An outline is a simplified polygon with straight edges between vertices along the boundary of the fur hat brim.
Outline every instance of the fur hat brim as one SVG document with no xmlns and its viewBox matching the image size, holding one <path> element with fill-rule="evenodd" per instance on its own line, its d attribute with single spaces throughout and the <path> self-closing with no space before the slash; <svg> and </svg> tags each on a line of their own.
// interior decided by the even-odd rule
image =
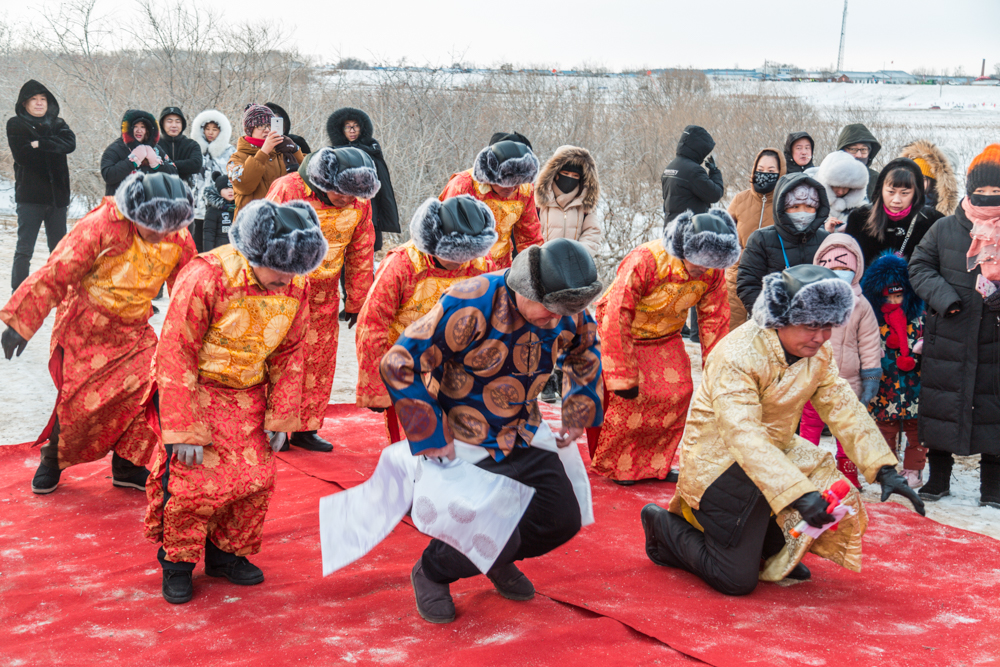
<svg viewBox="0 0 1000 667">
<path fill-rule="evenodd" d="M 281 205 L 304 210 L 314 224 L 306 229 L 299 229 L 275 238 L 274 231 L 278 205 L 268 200 L 255 200 L 240 210 L 229 232 L 230 241 L 244 256 L 252 266 L 262 267 L 289 274 L 305 275 L 310 273 L 320 265 L 328 252 L 328 244 L 321 230 L 315 210 L 307 203 L 300 200 L 291 201 Z"/>
<path fill-rule="evenodd" d="M 707 213 L 722 222 L 731 230 L 731 234 L 721 234 L 710 231 L 694 232 L 693 223 L 695 215 L 691 210 L 685 211 L 665 226 L 663 238 L 664 248 L 673 256 L 700 266 L 716 269 L 725 269 L 736 263 L 740 256 L 740 247 L 735 220 L 724 209 L 711 209 Z"/>
<path fill-rule="evenodd" d="M 410 222 L 409 228 L 412 240 L 419 251 L 447 261 L 464 263 L 484 256 L 497 241 L 496 223 L 492 212 L 487 205 L 467 195 L 458 195 L 469 199 L 482 212 L 487 221 L 487 225 L 480 234 L 474 235 L 455 233 L 448 233 L 444 231 L 440 213 L 442 202 L 435 198 L 429 198 L 419 207 Z"/>
<path fill-rule="evenodd" d="M 519 158 L 510 158 L 501 163 L 488 145 L 476 157 L 473 169 L 473 176 L 477 182 L 506 187 L 516 187 L 528 183 L 533 183 L 538 173 L 540 164 L 534 153 L 529 152 Z"/>
<path fill-rule="evenodd" d="M 307 175 L 310 182 L 325 192 L 365 199 L 371 199 L 379 192 L 380 184 L 375 168 L 366 166 L 341 169 L 334 149 L 325 148 L 311 155 L 307 167 Z"/>
<path fill-rule="evenodd" d="M 762 328 L 775 329 L 797 325 L 838 327 L 845 323 L 852 313 L 855 303 L 855 296 L 852 287 L 846 281 L 835 278 L 820 280 L 802 287 L 793 297 L 789 297 L 781 272 L 775 272 L 764 277 L 762 290 L 752 309 L 754 322 Z"/>
<path fill-rule="evenodd" d="M 543 286 L 541 260 L 543 249 L 539 246 L 531 246 L 515 257 L 507 276 L 507 284 L 515 292 L 533 301 L 540 303 L 552 312 L 564 316 L 572 316 L 581 312 L 600 296 L 604 286 L 598 279 L 588 285 L 546 293 Z"/>
<path fill-rule="evenodd" d="M 123 216 L 134 223 L 157 233 L 174 233 L 186 227 L 194 220 L 194 203 L 192 191 L 184 184 L 186 199 L 181 200 L 155 197 L 147 201 L 143 184 L 146 174 L 142 172 L 137 172 L 127 177 L 119 186 L 115 194 L 116 207 Z"/>
</svg>

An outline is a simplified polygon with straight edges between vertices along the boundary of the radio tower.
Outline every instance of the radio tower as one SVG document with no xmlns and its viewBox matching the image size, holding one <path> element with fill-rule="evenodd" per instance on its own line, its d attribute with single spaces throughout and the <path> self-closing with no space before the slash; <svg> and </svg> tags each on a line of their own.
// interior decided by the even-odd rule
<svg viewBox="0 0 1000 667">
<path fill-rule="evenodd" d="M 846 27 L 848 4 L 848 0 L 845 0 L 840 39 L 837 66 L 837 71 L 842 73 L 843 67 L 843 62 L 846 31 Z"/>
</svg>

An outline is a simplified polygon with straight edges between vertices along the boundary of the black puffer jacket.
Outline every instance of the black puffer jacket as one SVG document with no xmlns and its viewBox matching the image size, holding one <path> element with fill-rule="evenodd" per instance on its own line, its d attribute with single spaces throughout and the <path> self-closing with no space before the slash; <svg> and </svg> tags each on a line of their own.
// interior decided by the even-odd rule
<svg viewBox="0 0 1000 667">
<path fill-rule="evenodd" d="M 934 223 L 944 216 L 932 208 L 924 206 L 923 177 L 917 164 L 908 158 L 897 158 L 886 165 L 879 174 L 875 186 L 875 194 L 871 204 L 854 209 L 849 215 L 844 232 L 852 236 L 859 244 L 863 252 L 866 269 L 883 251 L 890 250 L 896 252 L 903 250 L 903 255 L 908 261 L 923 237 Z M 871 234 L 865 229 L 870 212 L 883 206 L 882 195 L 883 183 L 888 174 L 897 168 L 903 168 L 913 172 L 915 176 L 916 188 L 910 214 L 898 221 L 892 221 L 886 217 L 884 234 L 881 240 Z M 906 236 L 909 231 L 911 237 L 906 241 Z"/>
<path fill-rule="evenodd" d="M 972 225 L 959 205 L 955 214 L 941 219 L 932 226 L 914 252 L 909 265 L 910 279 L 915 291 L 927 304 L 922 360 L 919 423 L 920 440 L 924 446 L 961 455 L 987 454 L 1000 455 L 1000 314 L 986 308 L 982 297 L 975 289 L 975 282 L 981 272 L 978 267 L 972 272 L 966 270 L 966 255 L 970 246 Z M 960 306 L 959 312 L 948 317 L 948 311 Z"/>
<path fill-rule="evenodd" d="M 179 107 L 165 107 L 161 113 L 160 118 L 160 127 L 162 128 L 164 118 L 169 115 L 177 115 L 181 118 L 182 126 L 181 133 L 172 138 L 162 131 L 157 147 L 169 158 L 176 168 L 178 176 L 190 186 L 194 185 L 192 177 L 196 174 L 200 174 L 203 162 L 200 148 L 197 142 L 183 134 L 187 127 L 187 120 Z"/>
<path fill-rule="evenodd" d="M 815 142 L 809 133 L 802 131 L 788 134 L 783 151 L 785 156 L 787 173 L 795 173 L 802 172 L 814 166 L 813 158 L 815 157 Z M 799 140 L 804 138 L 809 140 L 813 156 L 807 165 L 803 166 L 798 165 L 793 159 L 792 154 L 792 145 Z"/>
<path fill-rule="evenodd" d="M 132 173 L 140 170 L 146 173 L 167 173 L 176 174 L 177 170 L 157 144 L 159 139 L 159 128 L 152 114 L 139 110 L 127 110 L 123 116 L 121 136 L 109 145 L 104 152 L 101 159 L 101 174 L 106 183 L 105 196 L 113 196 L 121 182 Z M 161 162 L 157 167 L 143 166 L 138 168 L 128 159 L 131 152 L 141 144 L 147 145 L 155 150 Z M 136 141 L 133 134 L 134 124 L 142 120 L 150 129 L 142 142 Z"/>
<path fill-rule="evenodd" d="M 678 215 L 688 210 L 692 211 L 696 214 L 707 212 L 710 206 L 720 200 L 725 192 L 721 170 L 717 167 L 710 167 L 707 173 L 701 165 L 714 149 L 716 143 L 707 130 L 699 126 L 691 125 L 685 128 L 677 145 L 676 156 L 667 166 L 661 176 L 661 182 L 664 204 L 665 222 L 669 222 Z"/>
<path fill-rule="evenodd" d="M 747 311 L 748 319 L 752 314 L 752 308 L 762 288 L 762 281 L 766 275 L 802 264 L 811 264 L 819 247 L 828 234 L 823 228 L 829 213 L 829 204 L 825 189 L 819 182 L 803 173 L 784 175 L 775 187 L 773 211 L 774 225 L 753 231 L 741 258 L 737 278 L 737 294 Z M 785 194 L 801 184 L 811 185 L 819 195 L 820 205 L 816 213 L 816 218 L 804 232 L 797 231 L 785 212 L 784 200 Z"/>
<path fill-rule="evenodd" d="M 857 143 L 868 143 L 871 147 L 866 163 L 869 173 L 869 183 L 867 192 L 869 200 L 873 200 L 877 180 L 879 173 L 870 168 L 881 149 L 881 145 L 864 124 L 858 123 L 845 126 L 838 137 L 837 144 L 837 150 L 842 150 L 848 146 Z"/>
<path fill-rule="evenodd" d="M 15 115 L 7 120 L 7 139 L 14 161 L 15 187 L 15 202 L 60 207 L 67 207 L 70 201 L 70 179 L 66 155 L 75 151 L 76 145 L 75 135 L 63 119 L 58 117 L 60 108 L 56 99 L 44 85 L 34 80 L 30 80 L 21 87 L 15 107 Z M 38 94 L 45 94 L 48 100 L 47 113 L 41 118 L 32 117 L 24 107 L 24 102 Z M 31 147 L 32 141 L 38 141 L 38 148 Z"/>
<path fill-rule="evenodd" d="M 373 224 L 376 231 L 376 250 L 380 249 L 382 242 L 382 233 L 400 233 L 399 216 L 389 171 L 380 145 L 373 137 L 373 125 L 368 114 L 358 109 L 344 107 L 337 110 L 327 119 L 327 134 L 332 147 L 353 146 L 367 153 L 374 161 L 381 188 L 372 201 Z M 349 142 L 343 132 L 343 126 L 349 120 L 354 120 L 362 127 L 359 136 L 354 142 Z"/>
</svg>

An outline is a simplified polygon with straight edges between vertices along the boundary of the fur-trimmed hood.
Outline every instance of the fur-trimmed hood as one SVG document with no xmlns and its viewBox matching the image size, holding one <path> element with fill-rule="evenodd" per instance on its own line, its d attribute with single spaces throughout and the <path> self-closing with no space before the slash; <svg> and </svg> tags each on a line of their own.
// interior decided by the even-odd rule
<svg viewBox="0 0 1000 667">
<path fill-rule="evenodd" d="M 490 144 L 480 151 L 474 162 L 473 171 L 473 177 L 477 182 L 504 187 L 515 187 L 528 183 L 533 183 L 539 173 L 539 160 L 526 144 L 527 152 L 519 157 L 510 157 L 501 163 L 494 150 L 494 145 Z"/>
<path fill-rule="evenodd" d="M 861 283 L 863 293 L 873 308 L 880 325 L 884 323 L 884 315 L 881 311 L 881 307 L 887 299 L 882 293 L 885 288 L 893 284 L 899 284 L 904 288 L 902 305 L 907 321 L 911 321 L 922 313 L 925 308 L 925 304 L 914 291 L 909 278 L 908 265 L 905 259 L 890 251 L 886 251 L 877 257 L 870 265 Z"/>
<path fill-rule="evenodd" d="M 593 210 L 596 206 L 599 197 L 600 187 L 596 162 L 588 149 L 567 145 L 558 148 L 549 160 L 544 165 L 539 173 L 535 183 L 535 202 L 538 207 L 556 206 L 555 196 L 552 189 L 553 184 L 561 169 L 570 164 L 582 167 L 581 187 L 584 192 L 582 206 L 587 210 Z"/>
<path fill-rule="evenodd" d="M 264 199 L 253 201 L 240 210 L 229 231 L 230 241 L 252 266 L 268 268 L 279 272 L 303 275 L 310 273 L 320 265 L 328 252 L 328 244 L 320 227 L 317 215 L 313 207 L 303 200 L 296 200 L 280 204 Z M 299 213 L 293 220 L 294 225 L 287 225 L 282 221 L 280 208 L 291 208 Z"/>
<path fill-rule="evenodd" d="M 868 168 L 858 160 L 843 151 L 835 151 L 826 156 L 819 167 L 809 168 L 804 172 L 824 186 L 830 206 L 830 215 L 845 223 L 847 213 L 868 203 L 867 196 L 867 189 L 869 178 Z M 833 192 L 833 187 L 846 187 L 851 189 L 844 197 L 839 197 Z"/>
<path fill-rule="evenodd" d="M 572 316 L 581 312 L 601 295 L 604 287 L 598 277 L 596 266 L 589 252 L 583 244 L 570 239 L 558 238 L 539 246 L 531 246 L 516 256 L 507 274 L 506 282 L 510 289 L 526 298 L 544 305 L 549 311 L 564 316 Z"/>
<path fill-rule="evenodd" d="M 349 146 L 350 144 L 343 132 L 343 126 L 347 121 L 352 120 L 358 123 L 361 129 L 357 142 L 373 138 L 373 124 L 367 113 L 359 109 L 348 107 L 344 107 L 334 111 L 328 118 L 326 128 L 329 141 L 332 147 Z"/>
<path fill-rule="evenodd" d="M 143 172 L 135 172 L 123 180 L 115 192 L 115 201 L 118 211 L 127 219 L 138 225 L 158 233 L 171 233 L 187 227 L 194 220 L 194 199 L 190 188 L 175 174 L 147 174 Z M 167 196 L 150 196 L 144 183 L 147 178 L 151 183 L 156 182 L 155 191 L 159 191 Z"/>
<path fill-rule="evenodd" d="M 823 228 L 830 212 L 830 208 L 825 187 L 811 176 L 803 172 L 787 174 L 779 179 L 774 191 L 773 217 L 775 226 L 781 235 L 787 239 L 802 242 L 811 238 Z M 785 211 L 784 200 L 786 194 L 802 184 L 811 185 L 816 191 L 820 201 L 820 205 L 816 212 L 816 217 L 812 224 L 803 232 L 797 231 Z"/>
<path fill-rule="evenodd" d="M 946 216 L 953 214 L 958 204 L 959 198 L 959 183 L 952 162 L 939 147 L 927 140 L 918 140 L 904 147 L 901 153 L 901 157 L 913 159 L 920 158 L 927 162 L 934 174 L 936 185 L 937 199 L 936 210 Z"/>
<path fill-rule="evenodd" d="M 766 152 L 774 153 L 777 157 L 779 168 L 779 178 L 787 173 L 787 161 L 785 156 L 781 150 L 771 147 L 767 147 L 758 152 L 753 163 L 753 166 L 749 174 L 748 179 L 750 183 L 750 189 L 758 198 L 762 197 L 761 193 L 756 192 L 753 188 L 754 182 L 754 172 L 756 172 L 759 162 Z"/>
<path fill-rule="evenodd" d="M 216 159 L 223 157 L 228 148 L 232 148 L 231 142 L 232 134 L 232 126 L 225 114 L 212 109 L 203 111 L 196 116 L 192 122 L 190 135 L 199 145 L 202 155 L 209 154 Z M 204 126 L 209 122 L 214 122 L 220 129 L 219 135 L 210 144 L 206 139 L 204 133 Z"/>
<path fill-rule="evenodd" d="M 831 270 L 809 264 L 793 266 L 785 271 L 771 273 L 764 277 L 761 291 L 752 309 L 754 323 L 764 329 L 775 329 L 797 325 L 838 327 L 846 322 L 854 309 L 855 297 L 853 289 L 847 282 L 837 278 Z M 789 290 L 789 284 L 807 275 L 806 283 L 793 293 Z"/>
<path fill-rule="evenodd" d="M 159 124 L 151 113 L 144 111 L 135 109 L 131 109 L 126 111 L 123 115 L 121 126 L 121 136 L 125 144 L 131 148 L 139 145 L 136 140 L 133 134 L 133 128 L 136 123 L 141 121 L 148 125 L 149 130 L 145 138 L 141 143 L 155 148 L 160 138 Z"/>
<path fill-rule="evenodd" d="M 497 241 L 496 222 L 491 209 L 484 203 L 468 195 L 462 194 L 441 202 L 435 197 L 428 198 L 418 209 L 411 220 L 409 228 L 412 239 L 417 249 L 424 253 L 447 261 L 465 263 L 484 256 Z M 443 208 L 447 217 L 443 219 Z M 459 224 L 450 224 L 457 220 Z M 478 233 L 472 233 L 478 228 Z"/>
<path fill-rule="evenodd" d="M 739 260 L 741 250 L 735 221 L 729 213 L 722 209 L 710 209 L 707 213 L 696 215 L 689 209 L 664 226 L 663 247 L 673 256 L 700 266 L 716 269 L 727 269 Z M 698 220 L 703 216 L 709 216 L 716 220 L 708 225 L 716 229 L 696 229 Z"/>
</svg>

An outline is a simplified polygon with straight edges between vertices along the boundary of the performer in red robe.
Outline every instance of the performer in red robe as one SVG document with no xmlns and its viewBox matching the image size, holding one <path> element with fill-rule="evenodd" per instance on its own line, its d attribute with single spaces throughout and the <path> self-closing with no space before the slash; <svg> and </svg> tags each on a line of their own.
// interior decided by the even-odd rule
<svg viewBox="0 0 1000 667">
<path fill-rule="evenodd" d="M 0 318 L 8 327 L 1 337 L 6 358 L 10 360 L 16 348 L 18 356 L 52 309 L 58 307 L 51 337 L 49 369 L 59 393 L 50 422 L 35 444 L 45 442 L 41 449 L 41 462 L 31 483 L 34 494 L 49 494 L 57 488 L 63 468 L 100 459 L 112 450 L 112 485 L 143 490 L 148 471 L 144 467 L 155 444 L 155 435 L 142 417 L 141 399 L 150 385 L 150 366 L 158 339 L 148 320 L 153 311 L 151 302 L 165 281 L 171 288 L 179 270 L 197 253 L 187 227 L 193 219 L 193 196 L 177 175 L 135 173 L 122 182 L 114 197 L 105 197 L 101 204 L 78 221 L 55 249 L 46 263 L 19 286 L 0 314 Z"/>
<path fill-rule="evenodd" d="M 592 470 L 624 486 L 646 478 L 673 479 L 669 468 L 682 435 L 693 390 L 690 362 L 680 334 L 689 308 L 697 307 L 703 361 L 729 329 L 729 311 L 724 270 L 739 259 L 739 244 L 734 220 L 725 211 L 713 209 L 709 213 L 696 215 L 688 211 L 666 225 L 663 238 L 645 244 L 632 251 L 621 263 L 614 283 L 596 305 L 603 353 L 605 384 L 609 392 L 605 420 L 592 459 Z"/>
<path fill-rule="evenodd" d="M 544 241 L 534 199 L 534 182 L 539 168 L 539 162 L 526 138 L 518 133 L 511 134 L 497 133 L 491 139 L 490 144 L 477 155 L 473 168 L 453 175 L 439 197 L 441 201 L 462 194 L 467 194 L 487 204 L 493 213 L 496 221 L 498 240 L 487 254 L 497 269 L 510 268 L 513 248 L 522 253 L 528 246 L 541 245 Z"/>
<path fill-rule="evenodd" d="M 323 262 L 309 276 L 310 327 L 305 340 L 304 386 L 302 404 L 302 430 L 292 434 L 289 443 L 311 451 L 330 452 L 334 446 L 318 435 L 330 397 L 335 372 L 339 330 L 339 280 L 343 268 L 347 295 L 345 306 L 350 329 L 354 326 L 373 280 L 375 235 L 370 200 L 380 188 L 374 164 L 369 156 L 357 148 L 323 148 L 307 156 L 297 172 L 284 176 L 273 183 L 266 198 L 277 203 L 303 199 L 315 209 L 329 249 Z"/>
<path fill-rule="evenodd" d="M 490 264 L 484 256 L 497 240 L 495 220 L 489 206 L 467 195 L 459 195 L 442 202 L 430 197 L 417 211 L 409 224 L 411 240 L 389 253 L 381 263 L 372 287 L 359 316 L 356 343 L 359 371 L 356 398 L 356 405 L 385 413 L 390 442 L 395 442 L 403 438 L 389 395 L 381 378 L 379 367 L 382 358 L 407 327 L 428 312 L 451 285 L 490 271 Z"/>
<path fill-rule="evenodd" d="M 191 572 L 204 552 L 207 574 L 244 586 L 263 582 L 263 572 L 245 558 L 260 551 L 263 524 L 274 485 L 275 469 L 272 450 L 284 443 L 285 433 L 299 430 L 305 338 L 309 320 L 306 275 L 318 266 L 328 249 L 313 208 L 301 201 L 282 206 L 260 199 L 241 209 L 230 232 L 231 243 L 196 257 L 179 276 L 156 353 L 155 390 L 147 402 L 147 414 L 162 434 L 146 489 L 149 502 L 145 520 L 145 536 L 153 542 L 163 542 L 157 557 L 163 569 L 163 596 L 169 603 L 186 603 L 193 595 Z"/>
</svg>

